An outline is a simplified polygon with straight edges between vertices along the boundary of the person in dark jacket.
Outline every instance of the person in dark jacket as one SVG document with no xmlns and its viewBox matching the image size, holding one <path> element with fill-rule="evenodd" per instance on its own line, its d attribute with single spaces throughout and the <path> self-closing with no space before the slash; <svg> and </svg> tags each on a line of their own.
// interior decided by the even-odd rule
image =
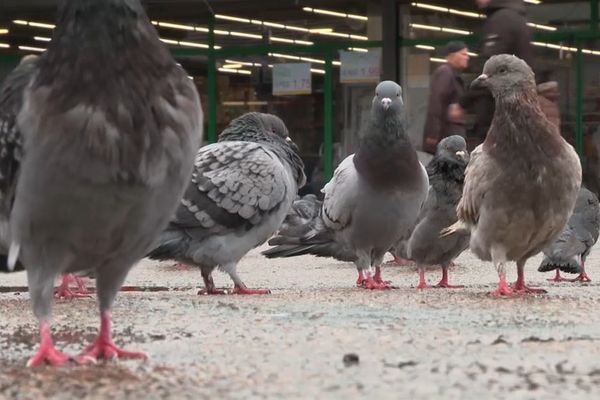
<svg viewBox="0 0 600 400">
<path fill-rule="evenodd" d="M 527 24 L 525 13 L 525 6 L 523 0 L 476 0 L 477 5 L 485 12 L 486 18 L 482 30 L 482 42 L 478 59 L 475 63 L 474 68 L 480 71 L 483 64 L 489 57 L 499 54 L 512 54 L 522 59 L 534 70 L 533 49 L 531 43 L 532 34 Z M 471 108 L 476 116 L 473 137 L 468 139 L 469 151 L 483 141 L 491 124 L 494 112 L 494 100 L 487 89 L 469 90 L 461 99 L 459 103 L 462 108 Z"/>
<path fill-rule="evenodd" d="M 454 135 L 465 136 L 464 111 L 457 103 L 464 93 L 464 83 L 460 73 L 468 67 L 469 58 L 467 46 L 464 42 L 452 41 L 445 46 L 443 52 L 446 58 L 446 62 L 438 67 L 434 72 L 431 78 L 427 115 L 424 129 L 423 150 L 431 154 L 435 154 L 438 143 L 446 137 Z"/>
</svg>

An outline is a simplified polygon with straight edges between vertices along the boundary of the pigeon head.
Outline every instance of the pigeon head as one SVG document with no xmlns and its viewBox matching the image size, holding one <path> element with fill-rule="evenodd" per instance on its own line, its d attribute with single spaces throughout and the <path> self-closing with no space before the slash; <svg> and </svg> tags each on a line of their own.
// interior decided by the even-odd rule
<svg viewBox="0 0 600 400">
<path fill-rule="evenodd" d="M 393 81 L 383 81 L 377 85 L 372 103 L 372 112 L 373 116 L 390 115 L 399 115 L 401 112 L 403 107 L 402 92 L 400 85 Z"/>
<path fill-rule="evenodd" d="M 576 202 L 575 209 L 578 210 L 585 210 L 584 213 L 597 214 L 597 211 L 600 206 L 598 197 L 592 192 L 586 188 L 582 187 L 578 195 Z M 589 218 L 594 217 L 594 215 L 590 215 Z M 599 216 L 595 215 L 596 219 Z"/>
<path fill-rule="evenodd" d="M 438 143 L 436 151 L 436 157 L 444 158 L 445 160 L 450 161 L 461 164 L 467 164 L 469 160 L 469 155 L 465 139 L 461 136 L 457 135 L 453 135 L 445 138 Z"/>
<path fill-rule="evenodd" d="M 500 54 L 489 58 L 484 66 L 483 73 L 471 83 L 471 88 L 478 88 L 483 87 L 488 88 L 494 97 L 509 95 L 513 93 L 517 93 L 526 90 L 535 90 L 535 80 L 533 71 L 526 62 L 515 56 L 506 54 Z"/>
<path fill-rule="evenodd" d="M 265 129 L 285 139 L 289 138 L 289 133 L 287 128 L 282 120 L 278 117 L 272 114 L 265 113 L 261 113 L 260 118 L 262 122 Z"/>
</svg>

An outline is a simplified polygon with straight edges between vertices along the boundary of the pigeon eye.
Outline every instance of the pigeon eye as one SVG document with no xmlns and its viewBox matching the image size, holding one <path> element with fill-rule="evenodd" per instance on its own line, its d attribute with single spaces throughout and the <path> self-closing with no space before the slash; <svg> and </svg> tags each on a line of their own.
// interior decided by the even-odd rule
<svg viewBox="0 0 600 400">
<path fill-rule="evenodd" d="M 397 93 L 397 97 L 400 97 L 400 93 L 398 91 Z"/>
<path fill-rule="evenodd" d="M 499 73 L 506 73 L 507 71 L 506 67 L 500 67 L 499 69 Z"/>
</svg>

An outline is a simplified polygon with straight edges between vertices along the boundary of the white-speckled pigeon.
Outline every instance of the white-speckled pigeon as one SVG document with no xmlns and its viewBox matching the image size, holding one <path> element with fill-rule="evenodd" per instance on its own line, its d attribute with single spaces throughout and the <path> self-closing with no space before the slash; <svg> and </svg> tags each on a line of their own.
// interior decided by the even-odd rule
<svg viewBox="0 0 600 400">
<path fill-rule="evenodd" d="M 455 135 L 443 139 L 437 146 L 436 154 L 427 166 L 430 186 L 427 199 L 419 215 L 418 222 L 408 242 L 408 255 L 410 259 L 415 261 L 419 270 L 419 283 L 417 288 L 422 289 L 430 287 L 426 283 L 424 274 L 425 268 L 433 266 L 441 266 L 443 274 L 441 281 L 434 287 L 445 288 L 457 288 L 463 286 L 453 286 L 448 284 L 448 268 L 452 260 L 469 247 L 469 232 L 463 232 L 446 237 L 440 237 L 439 231 L 457 221 L 456 207 L 462 195 L 465 171 L 468 161 L 468 154 L 466 142 L 461 136 Z"/>
<path fill-rule="evenodd" d="M 306 178 L 303 171 L 304 166 L 283 122 L 277 116 L 253 112 L 245 114 L 233 120 L 228 128 L 222 132 L 217 143 L 201 148 L 197 155 L 192 179 L 173 220 L 161 236 L 157 246 L 148 256 L 158 260 L 175 260 L 200 267 L 207 294 L 220 294 L 224 292 L 215 288 L 211 274 L 217 266 L 228 273 L 234 283 L 233 294 L 266 294 L 268 290 L 247 288 L 236 272 L 238 262 L 251 249 L 263 243 L 277 231 L 297 194 L 298 188 L 304 185 Z"/>
<path fill-rule="evenodd" d="M 99 358 L 146 357 L 143 353 L 127 352 L 117 347 L 112 340 L 110 311 L 115 296 L 130 269 L 150 248 L 169 221 L 188 182 L 202 134 L 202 113 L 196 89 L 162 43 L 138 0 L 67 0 L 59 7 L 57 25 L 47 51 L 40 57 L 38 69 L 28 84 L 17 120 L 17 126 L 24 139 L 23 154 L 10 222 L 12 241 L 9 252 L 9 265 L 19 257 L 26 267 L 34 312 L 40 323 L 40 349 L 27 365 L 34 366 L 47 362 L 55 366 L 67 362 L 69 357 L 54 348 L 50 328 L 54 277 L 61 273 L 90 270 L 96 277 L 101 323 L 98 337 L 75 361 L 86 362 Z"/>
<path fill-rule="evenodd" d="M 573 210 L 581 182 L 581 166 L 577 155 L 572 147 L 560 135 L 558 128 L 548 120 L 539 105 L 533 72 L 525 62 L 514 56 L 504 54 L 491 57 L 486 63 L 482 74 L 471 85 L 488 87 L 494 97 L 496 106 L 493 121 L 484 143 L 473 151 L 466 173 L 463 195 L 457 209 L 459 221 L 443 233 L 447 234 L 471 231 L 470 248 L 480 259 L 493 262 L 499 274 L 499 288 L 491 293 L 495 296 L 544 291 L 526 286 L 524 278 L 524 267 L 527 259 L 538 253 L 558 237 Z M 505 266 L 508 261 L 517 261 L 518 278 L 512 289 L 506 283 Z"/>
<path fill-rule="evenodd" d="M 336 258 L 343 261 L 354 261 L 359 273 L 358 284 L 369 289 L 389 289 L 389 284 L 381 279 L 380 267 L 384 255 L 396 241 L 409 236 L 416 222 L 417 216 L 427 195 L 428 185 L 427 173 L 418 160 L 416 152 L 405 132 L 403 117 L 404 111 L 400 86 L 392 81 L 384 81 L 378 85 L 373 99 L 369 124 L 362 138 L 357 152 L 343 160 L 336 170 L 333 178 L 324 188 L 325 197 L 320 217 L 314 220 L 302 235 L 292 236 L 278 236 L 268 243 L 277 246 L 262 253 L 268 257 L 287 257 L 306 254 Z"/>
<path fill-rule="evenodd" d="M 556 270 L 556 277 L 548 280 L 553 282 L 570 281 L 590 282 L 591 280 L 585 271 L 585 261 L 595 243 L 598 239 L 600 231 L 600 205 L 596 195 L 582 186 L 573 213 L 559 237 L 549 246 L 543 250 L 545 256 L 537 270 L 541 272 Z M 570 273 L 579 273 L 578 277 L 571 279 L 562 278 L 559 271 Z"/>
</svg>

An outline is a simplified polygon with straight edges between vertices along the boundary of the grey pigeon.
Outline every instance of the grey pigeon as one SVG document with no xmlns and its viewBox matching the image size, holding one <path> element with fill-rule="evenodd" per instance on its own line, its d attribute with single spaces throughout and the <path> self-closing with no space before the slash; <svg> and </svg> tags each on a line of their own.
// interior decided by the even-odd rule
<svg viewBox="0 0 600 400">
<path fill-rule="evenodd" d="M 233 294 L 266 294 L 268 290 L 247 288 L 236 272 L 238 262 L 251 249 L 263 243 L 277 231 L 297 194 L 298 188 L 304 185 L 306 178 L 303 171 L 304 165 L 282 121 L 274 115 L 257 113 L 247 113 L 233 120 L 228 128 L 222 132 L 217 143 L 203 147 L 197 154 L 193 176 L 174 218 L 162 234 L 156 247 L 148 256 L 158 260 L 175 260 L 200 267 L 207 294 L 219 294 L 223 292 L 215 288 L 211 273 L 217 266 L 229 274 L 234 283 Z"/>
<path fill-rule="evenodd" d="M 317 198 L 317 196 L 313 194 L 307 194 L 302 197 L 298 196 L 294 201 L 279 230 L 279 235 L 289 236 L 290 235 L 296 235 L 303 231 L 314 219 L 318 218 L 323 202 Z"/>
<path fill-rule="evenodd" d="M 408 242 L 408 255 L 410 259 L 415 261 L 419 270 L 419 283 L 417 288 L 421 289 L 429 287 L 425 282 L 424 271 L 426 267 L 435 266 L 442 266 L 443 277 L 435 287 L 448 288 L 454 288 L 463 286 L 453 286 L 448 283 L 448 269 L 451 261 L 469 247 L 469 232 L 463 232 L 447 237 L 440 237 L 438 232 L 457 221 L 456 207 L 462 195 L 465 171 L 468 161 L 468 154 L 466 142 L 461 136 L 455 135 L 443 139 L 438 143 L 436 153 L 427 166 L 430 186 L 426 202 L 419 214 L 418 222 Z"/>
<path fill-rule="evenodd" d="M 13 272 L 8 269 L 7 256 L 10 245 L 9 220 L 14 201 L 15 190 L 17 185 L 17 178 L 22 156 L 23 139 L 16 122 L 18 113 L 23 104 L 23 97 L 25 89 L 37 69 L 38 61 L 38 56 L 25 56 L 20 63 L 4 80 L 0 89 L 0 255 L 0 272 Z M 24 270 L 23 265 L 19 262 L 14 270 Z"/>
<path fill-rule="evenodd" d="M 301 235 L 275 237 L 269 243 L 276 246 L 262 253 L 268 257 L 288 257 L 305 254 L 330 257 L 355 263 L 359 274 L 357 284 L 370 289 L 386 289 L 391 286 L 381 278 L 380 267 L 384 255 L 397 240 L 407 238 L 414 227 L 418 213 L 427 195 L 428 185 L 427 173 L 418 160 L 417 154 L 405 131 L 404 110 L 400 86 L 392 81 L 383 81 L 376 88 L 367 129 L 362 136 L 357 152 L 343 160 L 336 170 L 333 178 L 323 189 L 325 196 L 320 217 L 314 220 Z"/>
<path fill-rule="evenodd" d="M 570 281 L 590 282 L 591 280 L 585 271 L 585 261 L 595 243 L 598 239 L 600 231 L 600 205 L 597 196 L 586 188 L 582 187 L 579 193 L 573 213 L 560 235 L 553 243 L 543 250 L 544 257 L 538 269 L 541 272 L 556 270 L 556 277 L 548 280 L 555 282 Z M 562 278 L 559 271 L 570 273 L 579 273 L 578 277 L 571 279 Z"/>
<path fill-rule="evenodd" d="M 40 348 L 27 365 L 34 366 L 47 362 L 55 366 L 67 362 L 70 357 L 54 348 L 50 328 L 54 278 L 60 273 L 84 271 L 92 272 L 96 277 L 101 323 L 98 337 L 75 361 L 82 363 L 101 358 L 140 358 L 146 354 L 124 351 L 113 343 L 111 331 L 111 309 L 113 301 L 129 270 L 150 248 L 171 217 L 190 177 L 194 157 L 202 136 L 202 111 L 195 87 L 161 42 L 138 0 L 68 0 L 59 5 L 57 25 L 47 51 L 40 57 L 37 71 L 29 81 L 17 120 L 17 127 L 24 139 L 23 153 L 13 207 L 10 218 L 11 244 L 9 251 L 9 267 L 19 258 L 26 267 L 33 308 L 40 325 Z"/>
<path fill-rule="evenodd" d="M 558 237 L 572 212 L 581 183 L 581 165 L 576 152 L 560 135 L 559 129 L 548 120 L 539 105 L 533 72 L 525 62 L 514 56 L 504 54 L 491 57 L 485 64 L 483 72 L 471 85 L 488 87 L 494 97 L 496 106 L 493 121 L 484 143 L 474 150 L 467 168 L 463 193 L 457 209 L 459 221 L 442 234 L 471 232 L 470 248 L 480 259 L 493 262 L 499 274 L 499 288 L 490 294 L 494 296 L 545 291 L 526 286 L 524 276 L 524 267 L 527 259 L 538 253 Z M 506 284 L 505 266 L 508 261 L 516 261 L 518 278 L 512 289 Z"/>
</svg>

